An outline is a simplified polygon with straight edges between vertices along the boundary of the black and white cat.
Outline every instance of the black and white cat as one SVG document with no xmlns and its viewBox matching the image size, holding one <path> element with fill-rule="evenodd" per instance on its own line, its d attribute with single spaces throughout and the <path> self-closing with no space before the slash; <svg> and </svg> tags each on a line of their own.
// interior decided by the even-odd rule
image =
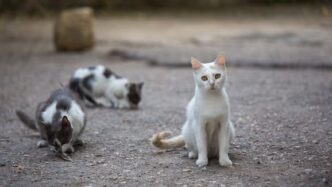
<svg viewBox="0 0 332 187">
<path fill-rule="evenodd" d="M 65 87 L 53 92 L 50 97 L 46 101 L 39 103 L 37 107 L 35 120 L 30 117 L 22 111 L 15 111 L 20 120 L 29 128 L 36 131 L 39 131 L 41 139 L 37 143 L 37 147 L 44 147 L 48 145 L 56 151 L 59 155 L 59 156 L 65 160 L 72 160 L 64 153 L 70 153 L 74 152 L 74 145 L 82 144 L 82 141 L 79 139 L 85 128 L 86 124 L 86 116 L 82 108 L 76 98 L 76 94 L 72 92 L 69 88 Z"/>
<path fill-rule="evenodd" d="M 120 108 L 138 108 L 139 102 L 141 101 L 141 97 L 143 82 L 137 83 L 130 82 L 127 78 L 124 78 L 119 76 L 106 67 L 102 65 L 98 65 L 85 68 L 80 68 L 75 71 L 70 80 L 70 87 L 73 91 L 78 93 L 81 99 L 88 103 L 95 105 L 100 105 L 105 107 Z"/>
</svg>

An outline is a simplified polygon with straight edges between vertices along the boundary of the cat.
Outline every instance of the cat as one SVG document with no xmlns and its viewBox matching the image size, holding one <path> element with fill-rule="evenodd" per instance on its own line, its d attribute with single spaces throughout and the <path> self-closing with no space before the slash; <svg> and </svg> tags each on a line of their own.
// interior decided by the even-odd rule
<svg viewBox="0 0 332 187">
<path fill-rule="evenodd" d="M 88 104 L 91 104 L 95 106 L 101 106 L 108 107 L 124 109 L 123 108 L 137 109 L 142 97 L 141 95 L 144 82 L 136 83 L 131 82 L 126 78 L 124 78 L 116 74 L 106 67 L 102 65 L 98 65 L 85 68 L 80 68 L 75 71 L 70 80 L 69 84 L 71 89 L 79 94 L 80 98 Z"/>
<path fill-rule="evenodd" d="M 221 54 L 214 62 L 206 63 L 202 63 L 193 57 L 191 60 L 195 84 L 195 94 L 187 106 L 187 119 L 182 129 L 181 135 L 175 137 L 169 138 L 170 132 L 166 131 L 155 134 L 151 139 L 153 145 L 161 149 L 167 149 L 185 146 L 188 151 L 188 157 L 192 159 L 197 158 L 196 165 L 200 167 L 205 167 L 208 163 L 208 158 L 219 156 L 219 164 L 222 166 L 231 166 L 232 162 L 229 158 L 228 154 L 230 141 L 234 137 L 235 131 L 234 127 L 230 119 L 230 108 L 229 99 L 225 89 L 226 73 L 225 58 Z"/>
<path fill-rule="evenodd" d="M 62 88 L 54 91 L 47 100 L 38 104 L 36 111 L 36 115 L 35 120 L 23 112 L 19 110 L 16 111 L 18 118 L 29 128 L 35 131 L 39 131 L 41 140 L 37 142 L 37 147 L 45 147 L 49 145 L 54 150 L 59 154 L 59 156 L 65 160 L 72 160 L 66 153 L 74 153 L 74 146 L 78 145 L 82 145 L 82 140 L 81 142 L 80 137 L 84 130 L 86 125 L 86 116 L 82 108 L 76 98 L 75 94 L 67 87 Z"/>
</svg>

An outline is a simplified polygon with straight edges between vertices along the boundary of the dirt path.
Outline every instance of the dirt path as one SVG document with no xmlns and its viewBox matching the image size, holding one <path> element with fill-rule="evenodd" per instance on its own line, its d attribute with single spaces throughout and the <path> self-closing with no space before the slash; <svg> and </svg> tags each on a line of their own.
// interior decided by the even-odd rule
<svg viewBox="0 0 332 187">
<path fill-rule="evenodd" d="M 197 168 L 193 160 L 187 159 L 185 149 L 161 152 L 149 145 L 149 139 L 153 133 L 164 130 L 171 130 L 177 135 L 185 119 L 185 107 L 193 94 L 193 84 L 191 70 L 187 68 L 168 68 L 148 65 L 137 61 L 124 62 L 120 60 L 112 59 L 108 56 L 108 50 L 119 45 L 140 44 L 141 36 L 146 34 L 144 44 L 158 45 L 164 42 L 168 45 L 177 43 L 187 36 L 187 26 L 180 27 L 182 21 L 166 20 L 164 25 L 175 24 L 182 33 L 166 34 L 164 39 L 158 38 L 153 20 L 146 22 L 146 30 L 140 28 L 135 33 L 128 29 L 130 21 L 103 18 L 97 22 L 98 46 L 94 51 L 80 54 L 57 54 L 52 51 L 51 38 L 51 23 L 47 21 L 33 21 L 28 26 L 21 25 L 22 21 L 1 23 L 7 26 L 1 30 L 0 57 L 0 125 L 0 186 L 43 186 L 51 184 L 55 186 L 67 185 L 74 186 L 243 186 L 331 186 L 332 142 L 332 75 L 330 70 L 318 69 L 270 69 L 230 67 L 228 90 L 231 100 L 233 118 L 237 131 L 237 136 L 230 149 L 231 158 L 235 165 L 231 168 L 221 168 L 215 160 L 211 160 L 206 170 Z M 46 98 L 52 90 L 59 87 L 59 82 L 66 83 L 72 71 L 76 68 L 94 64 L 105 64 L 120 74 L 145 82 L 143 103 L 138 111 L 120 111 L 105 109 L 88 109 L 88 125 L 83 137 L 87 144 L 74 154 L 72 163 L 62 161 L 56 158 L 46 149 L 36 149 L 37 137 L 30 131 L 22 126 L 13 113 L 17 107 L 32 114 L 38 102 Z M 151 28 L 155 28 L 150 38 L 148 32 Z M 114 35 L 107 31 L 114 28 Z M 214 21 L 208 28 L 213 28 Z M 198 21 L 192 27 L 197 27 Z"/>
</svg>

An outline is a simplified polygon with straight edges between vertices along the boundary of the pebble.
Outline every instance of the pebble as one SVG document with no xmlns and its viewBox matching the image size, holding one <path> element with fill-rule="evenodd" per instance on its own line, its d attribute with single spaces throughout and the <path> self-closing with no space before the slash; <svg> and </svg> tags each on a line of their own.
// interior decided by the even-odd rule
<svg viewBox="0 0 332 187">
<path fill-rule="evenodd" d="M 99 160 L 98 159 L 97 164 L 102 164 L 106 162 L 103 160 Z"/>
<path fill-rule="evenodd" d="M 6 166 L 6 162 L 1 160 L 0 163 L 0 167 L 2 167 Z"/>
<path fill-rule="evenodd" d="M 313 169 L 305 169 L 304 171 L 307 175 L 311 174 L 312 170 Z"/>
<path fill-rule="evenodd" d="M 184 169 L 181 171 L 186 172 L 191 172 L 191 170 L 189 169 Z"/>
<path fill-rule="evenodd" d="M 102 154 L 96 154 L 93 156 L 98 157 L 102 157 Z"/>
<path fill-rule="evenodd" d="M 327 179 L 325 178 L 323 178 L 322 181 L 324 184 L 328 185 L 329 183 Z"/>
<path fill-rule="evenodd" d="M 317 144 L 318 144 L 318 140 L 312 140 L 312 143 Z"/>
<path fill-rule="evenodd" d="M 301 147 L 299 146 L 295 146 L 296 149 L 299 149 Z"/>
</svg>

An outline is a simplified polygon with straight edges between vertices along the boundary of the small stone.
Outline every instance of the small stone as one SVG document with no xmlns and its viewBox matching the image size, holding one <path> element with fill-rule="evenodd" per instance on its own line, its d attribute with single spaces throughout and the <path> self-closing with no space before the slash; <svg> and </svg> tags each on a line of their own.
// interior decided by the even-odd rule
<svg viewBox="0 0 332 187">
<path fill-rule="evenodd" d="M 184 169 L 181 171 L 186 172 L 191 172 L 191 170 L 189 169 Z"/>
<path fill-rule="evenodd" d="M 1 160 L 0 163 L 0 167 L 2 167 L 6 166 L 6 162 Z"/>
<path fill-rule="evenodd" d="M 118 177 L 114 175 L 115 176 L 111 176 L 110 179 L 115 180 L 119 179 L 118 178 Z"/>
<path fill-rule="evenodd" d="M 305 169 L 304 171 L 307 175 L 311 174 L 312 170 L 313 169 Z"/>
<path fill-rule="evenodd" d="M 97 164 L 102 164 L 106 162 L 103 160 L 99 160 L 98 159 Z"/>
<path fill-rule="evenodd" d="M 328 185 L 329 183 L 327 179 L 325 178 L 323 178 L 322 181 L 325 185 Z"/>
<path fill-rule="evenodd" d="M 312 143 L 314 144 L 318 144 L 318 140 L 313 140 Z"/>
</svg>

